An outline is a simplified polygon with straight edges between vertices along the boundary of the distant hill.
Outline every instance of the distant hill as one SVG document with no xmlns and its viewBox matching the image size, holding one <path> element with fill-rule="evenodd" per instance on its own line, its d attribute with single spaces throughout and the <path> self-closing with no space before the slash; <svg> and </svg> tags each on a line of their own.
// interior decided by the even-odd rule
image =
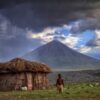
<svg viewBox="0 0 100 100">
<path fill-rule="evenodd" d="M 50 84 L 55 84 L 55 82 L 57 78 L 58 73 L 61 73 L 65 83 L 89 83 L 94 82 L 92 83 L 96 82 L 100 83 L 100 69 L 98 70 L 91 70 L 77 71 L 62 71 L 54 72 L 50 74 L 49 73 L 48 79 L 49 77 Z"/>
<path fill-rule="evenodd" d="M 23 58 L 25 58 L 29 60 L 33 60 L 48 64 L 52 68 L 56 70 L 78 70 L 83 69 L 81 70 L 92 69 L 96 69 L 100 68 L 100 61 L 90 57 L 82 54 L 73 50 L 60 42 L 56 40 L 53 40 L 53 41 L 46 44 L 42 46 L 31 52 L 30 52 L 23 56 Z"/>
</svg>

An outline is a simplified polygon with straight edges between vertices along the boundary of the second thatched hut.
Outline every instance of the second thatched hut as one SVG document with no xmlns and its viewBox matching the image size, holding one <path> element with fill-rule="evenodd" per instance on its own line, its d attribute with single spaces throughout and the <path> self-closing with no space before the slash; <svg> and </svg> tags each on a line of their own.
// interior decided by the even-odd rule
<svg viewBox="0 0 100 100">
<path fill-rule="evenodd" d="M 0 63 L 0 90 L 18 90 L 22 88 L 20 87 L 24 87 L 26 86 L 28 90 L 41 89 L 47 88 L 48 86 L 48 80 L 47 76 L 49 72 L 50 73 L 51 71 L 49 67 L 47 65 L 35 62 L 24 60 L 26 59 L 16 58 L 8 62 L 4 63 Z"/>
</svg>

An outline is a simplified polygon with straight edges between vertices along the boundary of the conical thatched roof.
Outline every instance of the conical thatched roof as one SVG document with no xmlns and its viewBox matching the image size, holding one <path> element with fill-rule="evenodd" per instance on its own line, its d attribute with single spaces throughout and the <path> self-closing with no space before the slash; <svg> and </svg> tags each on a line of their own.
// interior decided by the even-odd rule
<svg viewBox="0 0 100 100">
<path fill-rule="evenodd" d="M 48 73 L 52 71 L 50 69 L 47 65 L 36 62 L 28 61 L 24 59 L 18 58 L 16 58 L 8 62 L 4 63 L 0 63 L 0 73 L 4 73 L 15 72 L 44 72 Z"/>
</svg>

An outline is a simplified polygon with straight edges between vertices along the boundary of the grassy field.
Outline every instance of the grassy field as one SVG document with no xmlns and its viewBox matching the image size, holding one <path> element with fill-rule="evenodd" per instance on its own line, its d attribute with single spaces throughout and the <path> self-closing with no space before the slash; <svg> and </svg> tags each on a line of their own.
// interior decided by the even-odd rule
<svg viewBox="0 0 100 100">
<path fill-rule="evenodd" d="M 46 90 L 42 90 L 28 91 L 14 91 L 4 92 L 0 92 L 0 100 L 100 100 L 100 85 L 96 84 L 88 84 L 84 83 L 86 84 L 74 84 L 66 85 L 64 88 L 64 92 L 60 94 L 58 93 L 57 92 L 55 87 L 50 87 L 50 88 Z"/>
</svg>

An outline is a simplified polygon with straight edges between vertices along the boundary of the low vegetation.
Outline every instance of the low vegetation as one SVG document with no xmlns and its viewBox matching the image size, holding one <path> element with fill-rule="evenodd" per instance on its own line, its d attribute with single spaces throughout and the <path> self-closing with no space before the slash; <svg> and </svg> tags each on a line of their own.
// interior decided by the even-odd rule
<svg viewBox="0 0 100 100">
<path fill-rule="evenodd" d="M 84 83 L 85 84 L 81 83 L 83 84 L 79 83 L 81 84 L 67 84 L 64 88 L 64 92 L 60 94 L 58 93 L 57 92 L 55 87 L 53 86 L 52 85 L 49 89 L 45 90 L 41 90 L 27 91 L 14 91 L 4 92 L 0 92 L 0 100 L 100 100 L 100 84 L 98 83 L 91 83 L 93 84 L 89 83 L 90 84 L 86 83 L 88 84 Z"/>
</svg>

